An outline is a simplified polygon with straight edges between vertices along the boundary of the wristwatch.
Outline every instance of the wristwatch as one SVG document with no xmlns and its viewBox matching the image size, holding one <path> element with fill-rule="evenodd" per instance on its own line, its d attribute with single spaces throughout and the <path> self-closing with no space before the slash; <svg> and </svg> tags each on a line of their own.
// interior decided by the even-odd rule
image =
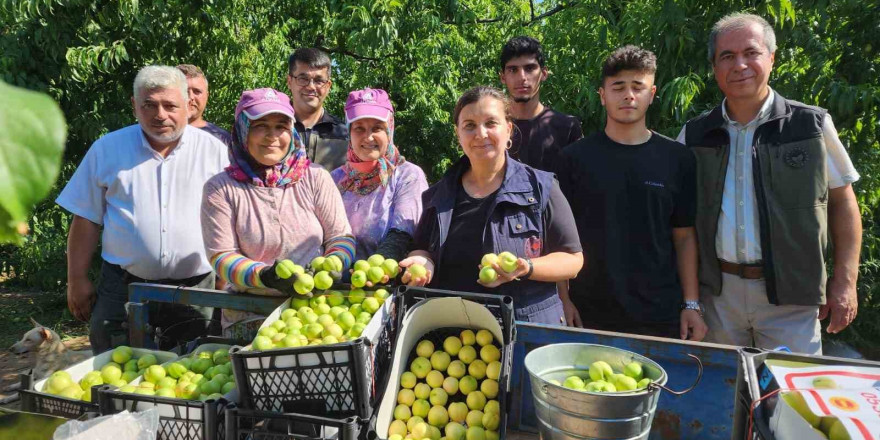
<svg viewBox="0 0 880 440">
<path fill-rule="evenodd" d="M 523 279 L 529 279 L 533 272 L 533 264 L 530 258 L 525 258 L 526 263 L 527 261 L 528 267 L 528 271 L 523 277 Z"/>
<path fill-rule="evenodd" d="M 686 300 L 681 305 L 681 310 L 696 310 L 702 318 L 704 314 L 704 309 L 702 304 L 698 301 Z"/>
</svg>

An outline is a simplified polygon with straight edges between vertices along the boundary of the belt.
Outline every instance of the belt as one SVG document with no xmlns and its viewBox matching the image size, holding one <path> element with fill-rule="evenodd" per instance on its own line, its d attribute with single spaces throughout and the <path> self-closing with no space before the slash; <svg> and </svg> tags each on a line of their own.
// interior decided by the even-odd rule
<svg viewBox="0 0 880 440">
<path fill-rule="evenodd" d="M 167 285 L 182 286 L 192 287 L 197 285 L 209 275 L 211 272 L 183 279 L 170 279 L 150 280 L 141 278 L 134 275 L 122 268 L 121 266 L 104 261 L 104 265 L 109 266 L 110 269 L 122 275 L 123 281 L 125 284 L 136 283 L 147 283 Z"/>
<path fill-rule="evenodd" d="M 735 275 L 745 279 L 764 279 L 763 266 L 761 263 L 749 264 L 741 264 L 724 261 L 719 259 L 721 271 L 728 274 Z"/>
</svg>

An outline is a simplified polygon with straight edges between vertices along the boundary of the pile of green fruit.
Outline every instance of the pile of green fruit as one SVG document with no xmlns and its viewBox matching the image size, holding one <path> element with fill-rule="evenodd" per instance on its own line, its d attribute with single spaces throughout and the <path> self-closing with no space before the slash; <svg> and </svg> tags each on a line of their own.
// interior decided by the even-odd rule
<svg viewBox="0 0 880 440">
<path fill-rule="evenodd" d="M 100 369 L 88 372 L 78 383 L 74 382 L 70 374 L 63 370 L 52 373 L 45 382 L 41 391 L 50 394 L 77 400 L 92 402 L 91 390 L 92 386 L 107 384 L 122 388 L 145 373 L 148 368 L 159 362 L 154 354 L 149 354 L 136 358 L 132 349 L 127 346 L 118 346 L 111 354 L 112 361 L 104 365 Z"/>
<path fill-rule="evenodd" d="M 390 280 L 396 278 L 400 271 L 399 265 L 397 261 L 389 258 L 387 259 L 378 254 L 374 254 L 366 260 L 359 260 L 354 263 L 351 278 L 351 285 L 357 288 L 364 287 L 368 281 L 373 285 L 386 283 Z"/>
<path fill-rule="evenodd" d="M 797 391 L 781 393 L 782 398 L 790 406 L 816 430 L 818 434 L 831 440 L 848 440 L 851 438 L 846 429 L 837 417 L 829 416 L 824 417 L 817 415 L 810 410 L 806 401 L 802 394 Z M 814 378 L 812 383 L 814 388 L 819 389 L 835 389 L 837 386 L 833 379 L 823 376 Z"/>
<path fill-rule="evenodd" d="M 324 290 L 328 289 L 332 286 L 333 282 L 340 279 L 343 268 L 342 260 L 338 256 L 332 255 L 328 257 L 315 257 L 306 268 L 289 260 L 281 260 L 275 268 L 277 276 L 283 279 L 293 279 L 293 287 L 296 292 L 301 295 L 307 295 L 311 293 L 313 289 Z"/>
<path fill-rule="evenodd" d="M 485 283 L 491 283 L 497 280 L 498 274 L 494 266 L 497 264 L 505 273 L 512 273 L 516 271 L 518 263 L 518 257 L 510 252 L 505 251 L 496 255 L 491 253 L 483 256 L 480 265 L 479 280 Z"/>
<path fill-rule="evenodd" d="M 591 364 L 589 370 L 583 374 L 576 374 L 568 376 L 562 383 L 554 379 L 549 380 L 550 383 L 574 390 L 580 391 L 601 393 L 610 392 L 625 392 L 644 389 L 652 382 L 650 378 L 644 377 L 643 366 L 637 362 L 631 362 L 626 365 L 622 373 L 614 372 L 610 364 L 604 361 L 596 361 Z"/>
<path fill-rule="evenodd" d="M 152 365 L 146 368 L 141 381 L 138 385 L 128 384 L 120 387 L 119 391 L 127 393 L 202 401 L 219 398 L 236 388 L 230 362 L 228 349 L 219 349 L 214 351 L 204 351 L 178 359 L 166 365 Z"/>
<path fill-rule="evenodd" d="M 434 344 L 427 338 L 419 342 L 415 350 L 416 358 L 410 363 L 410 370 L 402 373 L 397 398 L 398 405 L 394 409 L 394 420 L 388 428 L 388 440 L 414 439 L 447 440 L 498 440 L 501 410 L 498 400 L 502 353 L 489 330 L 464 330 L 457 336 L 449 336 L 444 340 L 442 350 L 435 350 Z"/>
<path fill-rule="evenodd" d="M 390 294 L 386 289 L 379 289 L 369 293 L 362 289 L 356 288 L 349 291 L 347 296 L 340 291 L 330 291 L 310 298 L 300 297 L 291 297 L 289 308 L 284 310 L 279 318 L 260 329 L 250 346 L 256 350 L 266 350 L 313 345 L 332 344 L 359 338 L 372 317 L 381 307 Z"/>
</svg>

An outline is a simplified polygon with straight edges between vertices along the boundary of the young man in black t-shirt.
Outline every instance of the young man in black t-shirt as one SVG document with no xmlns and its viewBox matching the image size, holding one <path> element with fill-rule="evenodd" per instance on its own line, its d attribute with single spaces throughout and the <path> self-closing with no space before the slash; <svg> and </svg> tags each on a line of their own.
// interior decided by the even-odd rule
<svg viewBox="0 0 880 440">
<path fill-rule="evenodd" d="M 607 114 L 606 129 L 564 148 L 558 174 L 562 189 L 569 201 L 576 221 L 585 257 L 584 268 L 571 283 L 570 297 L 579 310 L 584 327 L 700 341 L 707 331 L 698 301 L 697 256 L 695 225 L 696 162 L 692 152 L 679 143 L 646 128 L 645 114 L 655 95 L 654 75 L 656 70 L 656 56 L 649 51 L 633 46 L 624 46 L 609 56 L 603 64 L 600 97 Z"/>
<path fill-rule="evenodd" d="M 536 39 L 525 36 L 511 38 L 503 47 L 500 58 L 500 80 L 504 84 L 511 99 L 511 111 L 515 128 L 511 137 L 510 155 L 521 162 L 543 171 L 556 172 L 556 163 L 563 148 L 583 137 L 580 121 L 576 117 L 559 112 L 543 105 L 540 100 L 541 85 L 549 75 L 541 45 Z"/>
</svg>

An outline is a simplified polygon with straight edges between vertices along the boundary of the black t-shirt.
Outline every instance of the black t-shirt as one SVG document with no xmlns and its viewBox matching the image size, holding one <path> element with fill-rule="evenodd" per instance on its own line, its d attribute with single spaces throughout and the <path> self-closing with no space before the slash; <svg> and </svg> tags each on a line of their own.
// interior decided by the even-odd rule
<svg viewBox="0 0 880 440">
<path fill-rule="evenodd" d="M 430 287 L 442 289 L 482 293 L 494 293 L 477 282 L 480 262 L 484 254 L 493 251 L 482 247 L 489 241 L 484 239 L 484 233 L 494 201 L 498 191 L 482 199 L 473 198 L 459 185 L 452 217 L 443 250 L 443 256 L 437 264 Z M 581 253 L 581 245 L 574 222 L 567 203 L 558 183 L 554 180 L 550 193 L 550 198 L 544 214 L 544 255 L 554 252 Z M 414 238 L 414 249 L 430 249 L 431 228 L 435 226 L 434 222 L 423 219 L 417 227 Z"/>
<path fill-rule="evenodd" d="M 693 153 L 682 145 L 655 132 L 647 142 L 639 145 L 624 145 L 613 142 L 602 130 L 565 148 L 560 161 L 559 177 L 562 188 L 571 205 L 584 251 L 585 267 L 571 283 L 571 298 L 578 308 L 586 327 L 591 323 L 621 325 L 620 330 L 632 322 L 670 323 L 679 321 L 682 296 L 672 235 L 672 228 L 695 226 L 696 162 Z"/>
<path fill-rule="evenodd" d="M 559 155 L 564 147 L 578 140 L 583 137 L 580 122 L 576 117 L 557 112 L 549 108 L 546 109 L 533 119 L 524 120 L 514 119 L 513 122 L 516 127 L 511 135 L 512 145 L 509 152 L 512 157 L 534 168 L 550 172 L 555 172 Z"/>
</svg>

